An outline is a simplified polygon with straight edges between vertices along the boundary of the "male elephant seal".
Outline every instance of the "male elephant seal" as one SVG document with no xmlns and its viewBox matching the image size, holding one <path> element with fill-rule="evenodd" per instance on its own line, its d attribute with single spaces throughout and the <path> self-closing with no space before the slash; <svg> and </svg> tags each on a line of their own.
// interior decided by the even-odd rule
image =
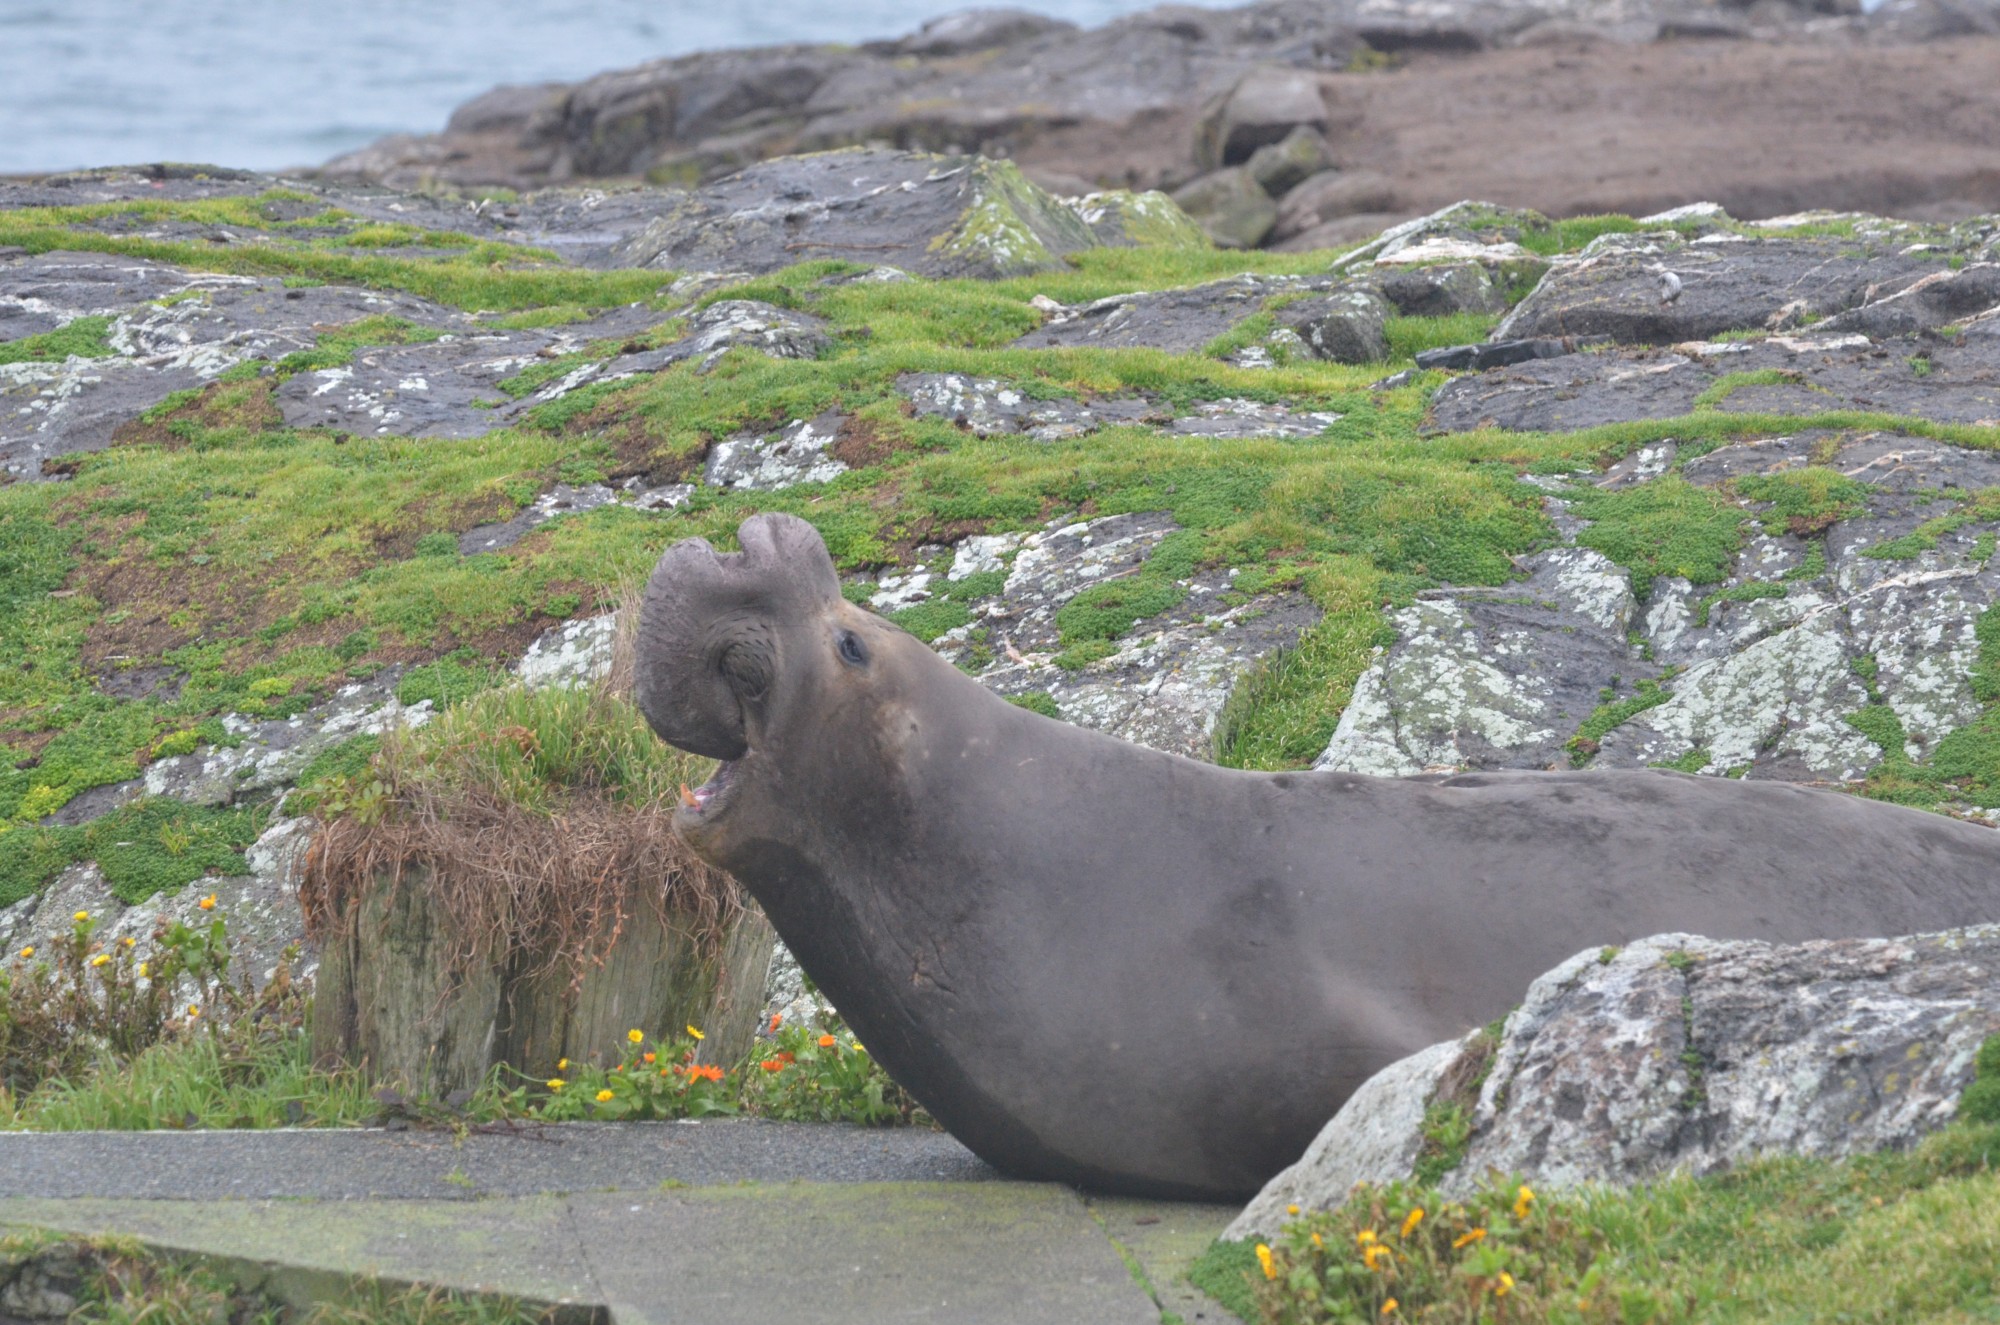
<svg viewBox="0 0 2000 1325">
<path fill-rule="evenodd" d="M 1506 1013 L 1534 978 L 1578 950 L 1665 931 L 1782 941 L 1919 932 L 1990 920 L 2000 911 L 2000 833 L 1908 809 L 1782 784 L 1697 778 L 1664 771 L 1466 774 L 1438 779 L 1232 771 L 1139 747 L 1004 703 L 897 627 L 847 602 L 817 531 L 796 517 L 764 514 L 742 524 L 737 555 L 685 540 L 664 553 L 647 586 L 638 648 L 637 701 L 664 740 L 725 763 L 676 815 L 686 842 L 753 892 L 800 962 L 875 1055 L 957 1138 L 1005 1173 L 1118 1192 L 1197 1199 L 1242 1199 L 1297 1156 L 1356 1086 L 1385 1064 Z"/>
</svg>

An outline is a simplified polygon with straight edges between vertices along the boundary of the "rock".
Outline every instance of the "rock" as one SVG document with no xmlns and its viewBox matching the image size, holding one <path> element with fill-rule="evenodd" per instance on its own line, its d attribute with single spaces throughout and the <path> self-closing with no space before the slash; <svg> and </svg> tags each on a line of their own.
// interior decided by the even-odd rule
<svg viewBox="0 0 2000 1325">
<path fill-rule="evenodd" d="M 1303 234 L 1327 223 L 1359 214 L 1392 213 L 1400 205 L 1395 183 L 1380 172 L 1365 170 L 1328 170 L 1312 175 L 1285 194 L 1279 206 L 1278 216 L 1271 233 L 1274 240 L 1283 241 Z"/>
<path fill-rule="evenodd" d="M 1439 1044 L 1391 1064 L 1364 1082 L 1314 1140 L 1300 1160 L 1276 1175 L 1218 1237 L 1227 1241 L 1274 1238 L 1292 1216 L 1290 1209 L 1324 1209 L 1340 1204 L 1356 1184 L 1382 1185 L 1409 1178 L 1424 1148 L 1423 1124 L 1428 1102 L 1439 1094 L 1445 1076 L 1459 1065 L 1464 1052 L 1459 1041 Z"/>
<path fill-rule="evenodd" d="M 1111 424 L 1165 421 L 1172 411 L 1137 397 L 1086 401 L 1064 398 L 1036 399 L 997 379 L 977 379 L 958 374 L 905 374 L 897 379 L 897 388 L 908 396 L 917 414 L 949 419 L 979 435 L 1024 433 L 1038 440 L 1051 441 L 1077 436 Z"/>
<path fill-rule="evenodd" d="M 1894 295 L 1937 271 L 1937 258 L 1902 252 L 1902 244 L 1867 237 L 1746 239 L 1731 234 L 1688 243 L 1672 232 L 1601 236 L 1578 257 L 1557 263 L 1495 333 L 1496 339 L 1607 334 L 1622 343 L 1663 345 L 1702 340 L 1730 331 L 1784 331 Z M 1671 272 L 1681 287 L 1670 301 L 1662 295 L 1662 277 Z"/>
<path fill-rule="evenodd" d="M 1912 334 L 2000 309 L 2000 263 L 1976 263 L 1962 269 L 1931 272 L 1886 297 L 1872 299 L 1863 306 L 1835 316 L 1814 329 L 1825 333 L 1857 332 L 1878 338 Z"/>
<path fill-rule="evenodd" d="M 1284 141 L 1299 125 L 1320 133 L 1330 120 L 1317 75 L 1309 71 L 1281 66 L 1251 69 L 1204 110 L 1196 128 L 1194 158 L 1199 167 L 1212 171 L 1246 162 L 1259 148 Z"/>
<path fill-rule="evenodd" d="M 1384 298 L 1403 316 L 1448 316 L 1464 314 L 1498 314 L 1507 310 L 1507 297 L 1483 263 L 1461 263 L 1392 270 L 1377 279 L 1376 286 Z"/>
<path fill-rule="evenodd" d="M 1491 426 L 1514 429 L 1570 430 L 1608 423 L 1683 416 L 1701 405 L 1726 412 L 1774 412 L 1806 416 L 1841 409 L 1888 412 L 1954 423 L 1982 423 L 2000 420 L 2000 338 L 1976 336 L 1944 341 L 1905 337 L 1876 342 L 1861 334 L 1823 335 L 1815 331 L 1751 341 L 1689 342 L 1666 349 L 1618 349 L 1534 359 L 1448 383 L 1433 399 L 1432 418 L 1439 428 L 1454 430 Z"/>
<path fill-rule="evenodd" d="M 847 471 L 848 465 L 828 453 L 847 420 L 839 411 L 828 411 L 810 420 L 795 420 L 778 432 L 764 435 L 741 433 L 716 443 L 709 456 L 704 476 L 709 486 L 753 490 L 775 490 L 803 483 L 824 483 Z"/>
<path fill-rule="evenodd" d="M 1106 247 L 1206 248 L 1210 243 L 1204 230 L 1165 193 L 1112 190 L 1091 192 L 1065 200 Z"/>
<path fill-rule="evenodd" d="M 1010 45 L 1032 37 L 1078 31 L 1075 24 L 1030 11 L 1010 8 L 974 8 L 944 15 L 927 21 L 913 34 L 896 43 L 899 53 L 917 56 L 958 56 Z"/>
<path fill-rule="evenodd" d="M 971 622 L 946 631 L 933 646 L 997 692 L 1129 740 L 1196 758 L 1213 758 L 1216 722 L 1237 682 L 1261 659 L 1291 645 L 1320 614 L 1302 595 L 1281 592 L 1237 602 L 1228 572 L 1198 571 L 1176 585 L 1184 596 L 1168 608 L 1137 621 L 1093 661 L 1063 667 L 1056 662 L 1064 647 L 1056 615 L 1080 592 L 1139 570 L 1177 527 L 1164 512 L 1106 517 L 999 540 L 980 540 L 963 548 L 946 576 L 913 575 L 876 597 L 878 610 L 913 607 L 931 600 L 942 586 L 1012 560 L 1002 589 L 966 603 Z"/>
<path fill-rule="evenodd" d="M 1414 357 L 1417 368 L 1457 371 L 1468 370 L 1478 371 L 1509 366 L 1536 359 L 1557 358 L 1611 343 L 1608 337 L 1571 337 L 1497 341 L 1420 351 Z"/>
<path fill-rule="evenodd" d="M 1389 357 L 1385 322 L 1392 308 L 1372 287 L 1357 285 L 1289 304 L 1277 315 L 1281 324 L 1295 333 L 1314 356 L 1337 363 L 1356 364 L 1375 362 Z"/>
<path fill-rule="evenodd" d="M 1227 248 L 1254 248 L 1262 242 L 1276 221 L 1278 207 L 1247 166 L 1233 166 L 1199 177 L 1174 192 L 1173 199 L 1200 227 L 1216 245 Z"/>
<path fill-rule="evenodd" d="M 1331 166 L 1330 154 L 1324 137 L 1314 128 L 1301 124 L 1279 141 L 1257 149 L 1246 163 L 1249 172 L 1272 198 L 1281 198 L 1302 182 Z"/>
<path fill-rule="evenodd" d="M 520 134 L 525 131 L 537 116 L 555 109 L 567 92 L 567 86 L 556 81 L 536 84 L 497 86 L 456 108 L 447 122 L 445 133 L 457 135 L 496 133 Z"/>
<path fill-rule="evenodd" d="M 396 317 L 431 328 L 461 330 L 470 326 L 466 316 L 409 296 L 337 286 L 287 288 L 281 280 L 191 272 L 169 266 L 101 254 L 47 253 L 0 267 L 0 335 L 13 340 L 91 317 L 107 319 L 102 356 L 0 364 L 0 471 L 14 478 L 40 478 L 49 460 L 106 448 L 119 428 L 178 391 L 202 385 L 253 359 L 273 359 L 314 346 L 324 327 L 367 317 Z"/>
<path fill-rule="evenodd" d="M 1180 435 L 1222 437 L 1268 437 L 1299 438 L 1317 436 L 1342 417 L 1339 413 L 1327 411 L 1300 411 L 1284 405 L 1237 398 L 1223 398 L 1194 402 L 1192 415 L 1174 419 L 1167 430 Z"/>
<path fill-rule="evenodd" d="M 30 1254 L 0 1289 L 0 1316 L 14 1322 L 67 1321 L 78 1311 L 79 1300 L 84 1296 L 88 1271 L 79 1248 L 74 1243 L 59 1242 L 40 1248 Z"/>
<path fill-rule="evenodd" d="M 720 267 L 766 273 L 810 258 L 847 258 L 893 265 L 921 276 L 1003 278 L 1057 268 L 1064 255 L 1099 245 L 1098 235 L 1072 211 L 1029 182 L 1012 163 L 973 157 L 858 149 L 761 162 L 683 198 L 618 247 L 620 265 L 676 269 Z"/>
<path fill-rule="evenodd" d="M 1928 935 L 1774 944 L 1666 934 L 1579 954 L 1538 979 L 1509 1018 L 1478 1096 L 1469 1144 L 1442 1187 L 1463 1194 L 1496 1169 L 1549 1191 L 1590 1183 L 1633 1184 L 1681 1173 L 1705 1175 L 1769 1155 L 1838 1158 L 1906 1147 L 1952 1119 L 1980 1044 L 2000 1026 L 2000 925 Z M 1384 1070 L 1343 1106 L 1300 1163 L 1273 1180 L 1224 1236 L 1243 1237 L 1275 1233 L 1287 1202 L 1320 1210 L 1344 1202 L 1354 1181 L 1409 1176 L 1401 1157 L 1418 1153 L 1424 1102 L 1476 1051 L 1469 1039 L 1434 1047 Z M 1343 1163 L 1342 1146 L 1357 1147 L 1352 1162 Z"/>
<path fill-rule="evenodd" d="M 1326 289 L 1327 283 L 1290 278 L 1244 275 L 1176 289 L 1110 296 L 1065 312 L 1013 342 L 1015 348 L 1098 346 L 1109 347 L 1143 346 L 1179 352 L 1194 352 L 1258 312 L 1270 296 Z"/>
<path fill-rule="evenodd" d="M 1315 766 L 1386 775 L 1466 768 L 1669 765 L 1691 771 L 1841 783 L 1863 778 L 1883 763 L 1887 740 L 1897 757 L 1926 762 L 1983 712 L 1970 679 L 1980 652 L 1979 621 L 2000 599 L 2000 571 L 1985 552 L 2000 522 L 1942 497 L 2000 472 L 1986 452 L 1883 433 L 1806 433 L 1799 437 L 1742 442 L 1684 463 L 1683 475 L 1701 483 L 1800 467 L 1810 459 L 1873 486 L 1859 505 L 1827 526 L 1768 534 L 1751 522 L 1717 580 L 1700 585 L 1663 573 L 1637 594 L 1630 573 L 1588 545 L 1590 526 L 1571 513 L 1560 481 L 1546 504 L 1560 545 L 1517 562 L 1527 579 L 1497 588 L 1433 589 L 1389 616 L 1398 638 L 1364 671 L 1330 744 Z M 1676 460 L 1671 445 L 1646 449 L 1599 481 L 1628 489 L 1658 480 Z M 1932 538 L 1910 541 L 1911 531 L 1960 509 Z M 1613 719 L 1586 738 L 1583 727 L 1602 707 Z M 1894 713 L 1892 738 L 1867 715 Z"/>
<path fill-rule="evenodd" d="M 1305 252 L 1349 247 L 1359 242 L 1369 240 L 1407 219 L 1407 213 L 1363 213 L 1321 223 L 1288 238 L 1268 243 L 1267 248 L 1283 252 Z"/>
</svg>

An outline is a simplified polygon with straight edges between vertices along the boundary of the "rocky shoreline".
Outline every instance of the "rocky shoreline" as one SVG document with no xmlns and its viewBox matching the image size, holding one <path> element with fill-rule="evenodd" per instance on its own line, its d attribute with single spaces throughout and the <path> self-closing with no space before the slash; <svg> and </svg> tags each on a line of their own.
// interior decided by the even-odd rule
<svg viewBox="0 0 2000 1325">
<path fill-rule="evenodd" d="M 1744 219 L 1829 207 L 1945 221 L 2000 207 L 2000 166 L 1987 131 L 2000 109 L 2000 11 L 1988 0 L 1892 0 L 1866 12 L 1848 0 L 1508 0 L 1440 6 L 1413 0 L 1266 0 L 1234 10 L 1163 6 L 1089 30 L 1020 9 L 973 9 L 936 20 L 904 39 L 845 47 L 795 45 L 699 53 L 601 74 L 579 83 L 496 88 L 460 107 L 440 134 L 393 136 L 325 164 L 323 178 L 409 188 L 530 189 L 556 183 L 620 179 L 684 187 L 709 182 L 771 157 L 854 145 L 1007 158 L 1058 195 L 1120 189 L 1171 191 L 1222 243 L 1304 250 L 1347 242 L 1467 196 L 1559 214 L 1657 212 L 1691 196 L 1713 199 Z"/>
</svg>

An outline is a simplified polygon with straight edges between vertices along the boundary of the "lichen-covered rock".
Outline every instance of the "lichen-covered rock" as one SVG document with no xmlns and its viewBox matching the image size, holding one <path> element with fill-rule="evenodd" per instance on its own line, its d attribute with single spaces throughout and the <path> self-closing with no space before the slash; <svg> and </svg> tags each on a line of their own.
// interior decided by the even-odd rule
<svg viewBox="0 0 2000 1325">
<path fill-rule="evenodd" d="M 1400 315 L 1429 317 L 1468 314 L 1495 314 L 1505 311 L 1508 298 L 1485 264 L 1459 263 L 1391 270 L 1378 278 L 1375 286 Z"/>
<path fill-rule="evenodd" d="M 1679 417 L 1704 406 L 1728 412 L 1809 415 L 1844 409 L 1902 414 L 1944 422 L 1991 423 L 2000 417 L 2000 336 L 1967 335 L 1951 339 L 1901 337 L 1878 342 L 1858 333 L 1822 334 L 1815 330 L 1750 341 L 1688 342 L 1668 348 L 1621 348 L 1526 361 L 1448 383 L 1433 398 L 1432 419 L 1438 427 L 1452 431 L 1481 427 L 1565 431 L 1608 423 Z"/>
<path fill-rule="evenodd" d="M 1258 148 L 1245 163 L 1250 173 L 1273 199 L 1281 198 L 1300 183 L 1329 167 L 1332 163 L 1325 138 L 1313 127 L 1301 123 L 1278 142 Z"/>
<path fill-rule="evenodd" d="M 1092 192 L 1064 200 L 1105 247 L 1204 248 L 1210 243 L 1205 233 L 1167 194 L 1156 191 L 1109 190 Z"/>
<path fill-rule="evenodd" d="M 1182 288 L 1108 296 L 1085 305 L 1060 311 L 1041 327 L 1015 340 L 1015 348 L 1099 346 L 1106 347 L 1150 347 L 1179 352 L 1196 351 L 1262 310 L 1266 300 L 1276 294 L 1307 293 L 1327 288 L 1331 282 L 1295 278 L 1242 275 Z"/>
<path fill-rule="evenodd" d="M 1051 441 L 1082 435 L 1101 427 L 1122 423 L 1164 422 L 1171 418 L 1171 410 L 1136 396 L 1085 401 L 1065 397 L 1037 399 L 998 379 L 974 378 L 962 374 L 930 373 L 901 375 L 896 386 L 909 397 L 916 414 L 948 419 L 978 435 L 1024 433 L 1038 440 Z"/>
<path fill-rule="evenodd" d="M 1358 284 L 1290 304 L 1278 314 L 1280 323 L 1294 333 L 1314 357 L 1345 364 L 1364 364 L 1388 358 L 1386 320 L 1393 309 L 1376 289 Z"/>
<path fill-rule="evenodd" d="M 1139 619 L 1087 662 L 1069 656 L 1060 615 L 1083 591 L 1139 573 L 1177 527 L 1164 513 L 1108 517 L 1033 533 L 1005 552 L 988 543 L 961 549 L 966 561 L 951 570 L 961 581 L 1010 552 L 1013 560 L 1002 589 L 969 604 L 973 622 L 947 632 L 934 647 L 994 690 L 1070 720 L 1158 749 L 1204 759 L 1213 757 L 1216 722 L 1236 684 L 1256 662 L 1296 643 L 1299 634 L 1318 619 L 1318 610 L 1299 594 L 1275 594 L 1248 598 L 1231 592 L 1232 573 L 1201 571 L 1173 582 L 1172 605 Z"/>
<path fill-rule="evenodd" d="M 179 390 L 200 386 L 253 359 L 273 359 L 314 346 L 323 327 L 368 317 L 397 317 L 431 328 L 462 330 L 470 326 L 466 316 L 407 295 L 328 285 L 289 289 L 281 280 L 198 272 L 106 255 L 56 252 L 0 262 L 0 336 L 10 340 L 64 328 L 86 317 L 107 323 L 95 352 L 54 361 L 0 363 L 0 472 L 14 478 L 39 478 L 48 460 L 109 446 L 116 431 Z"/>
<path fill-rule="evenodd" d="M 756 490 L 775 490 L 803 483 L 824 483 L 846 472 L 849 466 L 828 452 L 837 441 L 847 416 L 831 410 L 809 420 L 795 420 L 776 432 L 760 435 L 745 432 L 717 442 L 709 454 L 703 478 L 711 487 Z"/>
<path fill-rule="evenodd" d="M 1251 69 L 1204 110 L 1196 128 L 1194 156 L 1198 165 L 1213 170 L 1246 162 L 1260 148 L 1285 141 L 1299 125 L 1317 133 L 1325 129 L 1330 120 L 1317 75 L 1309 70 L 1278 66 Z"/>
<path fill-rule="evenodd" d="M 669 269 L 712 268 L 766 272 L 810 258 L 849 258 L 892 265 L 923 276 L 1004 278 L 1055 268 L 1064 255 L 1099 245 L 1099 238 L 1077 213 L 1028 181 L 1012 163 L 973 157 L 858 149 L 765 161 L 685 196 L 620 246 L 621 264 Z"/>
<path fill-rule="evenodd" d="M 1973 677 L 1982 655 L 1982 618 L 2000 602 L 2000 571 L 1990 555 L 2000 519 L 1945 495 L 2000 475 L 2000 464 L 1981 451 L 1883 434 L 1822 434 L 1738 443 L 1683 463 L 1681 475 L 1700 484 L 1795 470 L 1812 460 L 1869 487 L 1828 524 L 1767 532 L 1749 510 L 1721 578 L 1698 584 L 1671 572 L 1651 577 L 1642 603 L 1627 569 L 1591 547 L 1591 526 L 1571 513 L 1571 491 L 1558 482 L 1546 504 L 1562 544 L 1518 561 L 1525 578 L 1502 587 L 1434 589 L 1389 616 L 1397 637 L 1362 675 L 1318 767 L 1390 775 L 1445 769 L 1671 765 L 1685 771 L 1845 783 L 1866 777 L 1890 758 L 1927 761 L 1984 711 Z M 1596 483 L 1626 492 L 1663 479 L 1677 459 L 1670 444 L 1642 449 Z"/>
<path fill-rule="evenodd" d="M 1268 236 L 1277 218 L 1277 204 L 1247 166 L 1230 166 L 1199 177 L 1174 192 L 1173 201 L 1195 221 L 1216 245 L 1226 248 L 1255 248 Z"/>
<path fill-rule="evenodd" d="M 1837 1158 L 1908 1146 L 1952 1119 L 1981 1042 L 2000 1031 L 2000 925 L 1900 938 L 1862 938 L 1783 945 L 1672 934 L 1581 953 L 1536 980 L 1507 1022 L 1478 1094 L 1469 1141 L 1442 1185 L 1447 1192 L 1468 1192 L 1496 1169 L 1548 1189 L 1651 1181 L 1676 1172 L 1704 1175 L 1772 1154 Z M 1354 1182 L 1405 1178 L 1422 1142 L 1424 1104 L 1445 1085 L 1464 1082 L 1469 1058 L 1489 1051 L 1468 1039 L 1425 1050 L 1371 1078 L 1328 1125 L 1302 1162 L 1276 1177 L 1226 1236 L 1270 1235 L 1285 1220 L 1285 1204 L 1323 1210 L 1344 1202 Z M 1359 1136 L 1366 1143 L 1354 1162 L 1343 1162 L 1339 1147 Z"/>
<path fill-rule="evenodd" d="M 1558 261 L 1495 333 L 1496 339 L 1608 334 L 1622 343 L 1664 345 L 1701 340 L 1729 331 L 1785 331 L 1896 296 L 1925 278 L 1938 276 L 1945 250 L 1908 251 L 1918 228 L 1883 221 L 1873 226 L 1857 224 L 1854 236 L 1835 238 L 1749 238 L 1727 233 L 1689 241 L 1672 231 L 1603 235 L 1575 256 Z M 1948 290 L 1969 298 L 1980 283 L 1977 279 L 1928 285 L 1934 302 L 1949 302 Z M 1910 313 L 1920 305 L 1898 300 L 1899 312 Z"/>
</svg>

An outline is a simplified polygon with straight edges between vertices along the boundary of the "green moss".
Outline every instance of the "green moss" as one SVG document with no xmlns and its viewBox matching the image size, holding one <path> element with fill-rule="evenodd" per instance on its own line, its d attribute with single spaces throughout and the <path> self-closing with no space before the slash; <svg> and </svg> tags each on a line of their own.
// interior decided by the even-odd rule
<svg viewBox="0 0 2000 1325">
<path fill-rule="evenodd" d="M 320 335 L 314 349 L 291 353 L 278 361 L 276 370 L 285 375 L 337 367 L 350 363 L 357 350 L 367 347 L 428 343 L 440 339 L 445 333 L 442 329 L 420 326 L 402 317 L 373 316 L 338 326 Z"/>
<path fill-rule="evenodd" d="M 1597 751 L 1599 743 L 1606 734 L 1642 712 L 1666 703 L 1673 695 L 1656 681 L 1642 680 L 1635 686 L 1635 693 L 1623 699 L 1615 699 L 1608 694 L 1567 744 L 1574 765 L 1580 767 L 1587 764 Z"/>
<path fill-rule="evenodd" d="M 1699 774 L 1711 764 L 1713 758 L 1705 748 L 1695 748 L 1674 760 L 1655 763 L 1651 767 L 1664 768 L 1690 774 Z"/>
<path fill-rule="evenodd" d="M 1260 1319 L 1251 1285 L 1251 1276 L 1260 1274 L 1254 1242 L 1234 1242 L 1217 1239 L 1187 1270 L 1188 1281 L 1245 1322 Z"/>
<path fill-rule="evenodd" d="M 1742 542 L 1746 514 L 1723 495 L 1688 483 L 1675 474 L 1639 486 L 1620 490 L 1582 490 L 1570 496 L 1572 512 L 1593 523 L 1579 535 L 1578 542 L 1602 552 L 1631 572 L 1634 593 L 1643 601 L 1649 596 L 1655 576 L 1672 575 L 1698 585 L 1722 581 L 1733 567 Z"/>
<path fill-rule="evenodd" d="M 1768 534 L 1790 533 L 1803 536 L 1821 532 L 1835 522 L 1861 514 L 1866 508 L 1869 487 L 1828 468 L 1813 466 L 1807 468 L 1766 475 L 1747 476 L 1734 480 L 1733 486 L 1738 495 L 1752 501 L 1769 503 L 1771 508 L 1758 517 Z"/>
<path fill-rule="evenodd" d="M 2000 1123 L 2000 1035 L 1993 1035 L 1982 1042 L 1975 1059 L 1975 1080 L 1967 1086 L 1961 1095 L 1956 1115 L 1957 1120 L 1974 1123 Z"/>
<path fill-rule="evenodd" d="M 1723 602 L 1735 602 L 1786 597 L 1788 590 L 1784 583 L 1765 581 L 1752 581 L 1728 587 L 1705 596 L 1697 605 L 1694 616 L 1694 625 L 1704 629 L 1709 623 L 1711 612 L 1716 605 Z"/>
<path fill-rule="evenodd" d="M 1801 385 L 1807 382 L 1805 375 L 1795 370 L 1773 369 L 1762 369 L 1749 371 L 1726 373 L 1717 378 L 1711 385 L 1698 395 L 1693 403 L 1696 411 L 1717 409 L 1736 391 L 1752 387 L 1780 385 Z"/>
<path fill-rule="evenodd" d="M 438 709 L 447 708 L 480 692 L 501 684 L 508 678 L 506 672 L 489 664 L 470 649 L 460 649 L 432 663 L 414 668 L 399 682 L 396 692 L 397 699 L 406 706 L 428 701 Z"/>
<path fill-rule="evenodd" d="M 242 852 L 257 839 L 269 815 L 260 807 L 226 808 L 195 806 L 167 798 L 150 798 L 77 827 L 18 826 L 0 834 L 0 905 L 9 904 L 35 892 L 64 868 L 78 861 L 96 861 L 115 895 L 130 905 L 164 892 L 173 891 L 208 874 L 241 875 L 250 871 Z"/>
<path fill-rule="evenodd" d="M 35 361 L 62 362 L 71 357 L 104 358 L 114 353 L 109 341 L 110 318 L 102 316 L 86 316 L 76 318 L 54 331 L 0 343 L 0 365 Z"/>
<path fill-rule="evenodd" d="M 929 643 L 949 631 L 971 622 L 971 613 L 962 603 L 942 598 L 936 598 L 890 613 L 890 619 L 921 640 Z"/>
<path fill-rule="evenodd" d="M 1037 690 L 1014 695 L 1007 696 L 1008 702 L 1054 719 L 1061 720 L 1062 716 L 1059 707 L 1053 697 L 1047 691 Z"/>
<path fill-rule="evenodd" d="M 1959 508 L 1948 514 L 1925 522 L 1908 534 L 1866 549 L 1864 555 L 1878 559 L 1913 559 L 1935 549 L 1942 537 L 1973 523 L 1990 521 L 2000 517 L 2000 489 L 1985 489 L 1968 497 Z"/>
</svg>

